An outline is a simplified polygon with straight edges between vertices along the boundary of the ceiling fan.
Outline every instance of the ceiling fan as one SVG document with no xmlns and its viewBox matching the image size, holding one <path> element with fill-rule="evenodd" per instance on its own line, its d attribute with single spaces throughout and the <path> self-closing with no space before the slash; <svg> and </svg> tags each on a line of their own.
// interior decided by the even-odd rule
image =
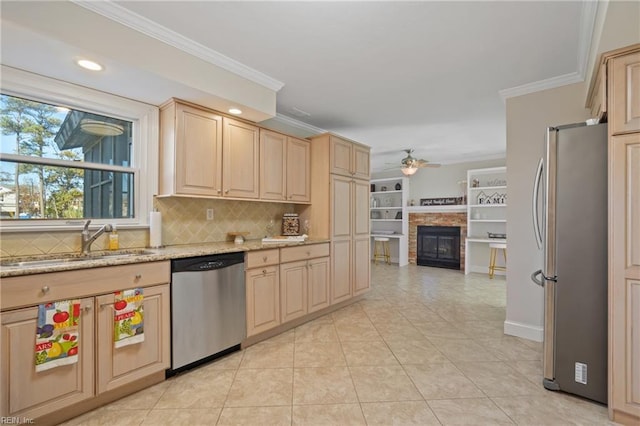
<svg viewBox="0 0 640 426">
<path fill-rule="evenodd" d="M 403 150 L 407 153 L 407 156 L 401 160 L 401 170 L 404 175 L 410 176 L 416 173 L 419 168 L 430 167 L 439 167 L 442 165 L 435 163 L 430 163 L 429 161 L 422 159 L 418 159 L 410 155 L 415 151 L 412 149 L 407 149 Z"/>
</svg>

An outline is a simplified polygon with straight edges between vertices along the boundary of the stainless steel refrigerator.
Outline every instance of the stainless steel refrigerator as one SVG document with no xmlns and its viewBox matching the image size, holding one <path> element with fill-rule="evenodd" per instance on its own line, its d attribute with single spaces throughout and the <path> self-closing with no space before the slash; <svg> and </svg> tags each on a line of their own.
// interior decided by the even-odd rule
<svg viewBox="0 0 640 426">
<path fill-rule="evenodd" d="M 543 384 L 546 389 L 562 391 L 607 404 L 607 176 L 607 124 L 588 125 L 579 123 L 548 128 L 544 156 L 539 163 L 533 190 L 533 207 L 534 229 L 539 246 L 544 252 L 542 269 L 532 273 L 532 281 L 544 287 L 544 305 Z"/>
</svg>

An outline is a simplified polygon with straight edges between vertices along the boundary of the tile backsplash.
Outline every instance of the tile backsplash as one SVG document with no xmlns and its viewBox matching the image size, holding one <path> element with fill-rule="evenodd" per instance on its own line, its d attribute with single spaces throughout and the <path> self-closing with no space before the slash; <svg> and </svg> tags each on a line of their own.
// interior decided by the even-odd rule
<svg viewBox="0 0 640 426">
<path fill-rule="evenodd" d="M 232 240 L 228 232 L 248 232 L 247 239 L 259 239 L 265 236 L 269 221 L 274 219 L 274 232 L 280 234 L 282 214 L 295 211 L 294 205 L 290 204 L 244 201 L 179 198 L 155 198 L 153 207 L 162 213 L 162 245 L 173 245 L 228 241 Z M 80 252 L 80 228 L 76 231 L 20 232 L 1 232 L 0 237 L 0 257 L 23 256 Z M 147 247 L 149 243 L 149 229 L 122 229 L 118 231 L 120 249 L 126 249 Z M 103 234 L 93 243 L 92 250 L 106 250 L 108 246 L 108 238 Z M 206 220 L 206 209 L 213 209 L 214 220 Z"/>
<path fill-rule="evenodd" d="M 162 213 L 162 241 L 164 245 L 172 245 L 227 241 L 234 239 L 228 236 L 228 232 L 248 232 L 247 239 L 259 239 L 265 236 L 269 221 L 274 220 L 274 232 L 280 234 L 281 220 L 284 213 L 293 212 L 295 208 L 290 204 L 244 201 L 235 201 L 183 198 L 161 198 L 155 200 L 154 207 Z M 206 220 L 206 209 L 213 209 L 215 219 L 210 221 Z"/>
</svg>

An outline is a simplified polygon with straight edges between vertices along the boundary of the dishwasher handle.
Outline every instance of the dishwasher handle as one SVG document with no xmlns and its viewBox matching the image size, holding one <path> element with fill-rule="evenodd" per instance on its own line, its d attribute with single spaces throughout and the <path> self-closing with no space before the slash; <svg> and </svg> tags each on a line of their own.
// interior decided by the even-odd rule
<svg viewBox="0 0 640 426">
<path fill-rule="evenodd" d="M 221 269 L 244 262 L 244 252 L 239 252 L 237 253 L 229 253 L 217 255 L 211 255 L 195 257 L 183 259 L 177 259 L 172 261 L 172 272 L 198 272 Z"/>
</svg>

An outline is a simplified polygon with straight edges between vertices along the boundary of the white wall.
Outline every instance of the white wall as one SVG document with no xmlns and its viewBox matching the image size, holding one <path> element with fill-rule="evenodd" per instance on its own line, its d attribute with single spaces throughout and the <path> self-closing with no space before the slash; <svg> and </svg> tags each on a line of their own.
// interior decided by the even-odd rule
<svg viewBox="0 0 640 426">
<path fill-rule="evenodd" d="M 467 174 L 466 170 L 501 166 L 505 165 L 506 159 L 502 159 L 468 162 L 444 165 L 438 168 L 423 168 L 417 171 L 414 175 L 410 177 L 409 184 L 410 191 L 409 198 L 415 200 L 416 205 L 419 205 L 420 198 L 453 197 L 461 196 L 461 187 L 458 182 L 466 180 Z M 397 171 L 392 171 L 372 174 L 372 178 L 383 178 L 400 176 L 402 175 L 398 169 Z"/>
<path fill-rule="evenodd" d="M 589 117 L 588 110 L 583 107 L 584 82 L 509 99 L 506 104 L 507 130 L 507 180 L 509 188 L 509 201 L 507 209 L 508 259 L 507 268 L 507 312 L 505 324 L 505 333 L 542 342 L 543 312 L 543 289 L 532 282 L 529 274 L 542 267 L 542 253 L 537 247 L 533 233 L 531 208 L 533 183 L 538 161 L 542 156 L 547 127 L 583 121 Z"/>
<path fill-rule="evenodd" d="M 590 81 L 580 83 L 509 99 L 506 103 L 507 141 L 507 177 L 509 188 L 509 203 L 507 209 L 507 231 L 509 242 L 507 285 L 507 312 L 505 324 L 505 333 L 542 342 L 543 312 L 543 290 L 531 282 L 529 274 L 542 267 L 542 252 L 537 249 L 532 228 L 531 194 L 537 161 L 542 157 L 546 127 L 581 121 L 588 118 L 588 112 L 583 105 Z M 607 3 L 601 34 L 594 35 L 594 42 L 598 44 L 596 51 L 601 53 L 640 42 L 640 2 L 612 1 Z"/>
</svg>

